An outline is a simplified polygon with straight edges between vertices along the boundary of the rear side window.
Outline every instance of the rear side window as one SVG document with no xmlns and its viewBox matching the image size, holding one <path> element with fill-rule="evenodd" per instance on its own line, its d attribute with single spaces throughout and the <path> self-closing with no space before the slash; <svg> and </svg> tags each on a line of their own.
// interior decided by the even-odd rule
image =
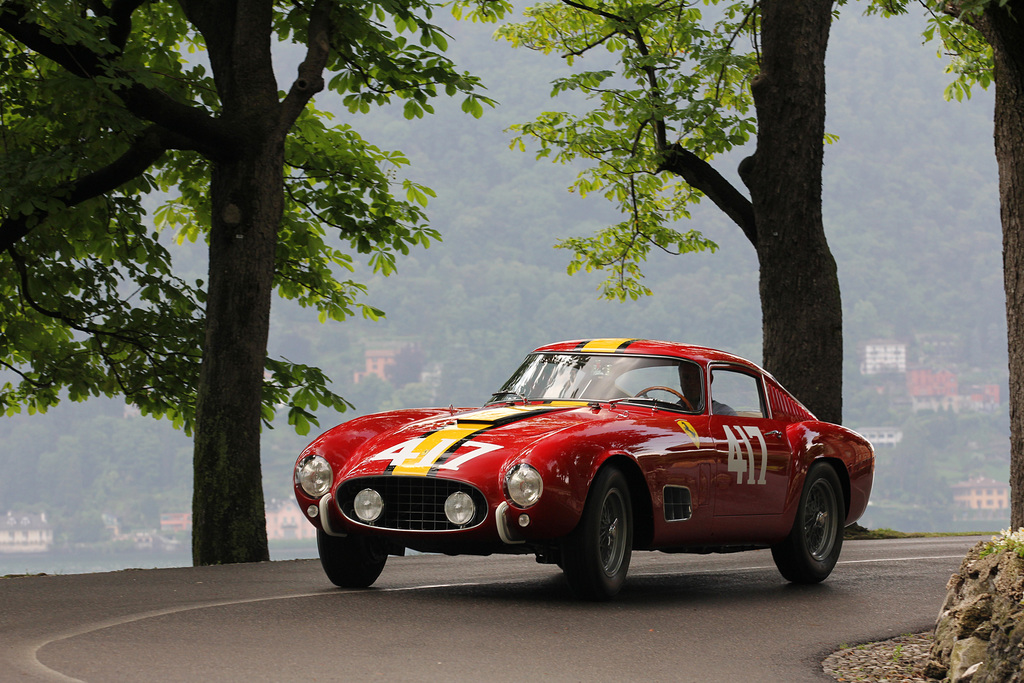
<svg viewBox="0 0 1024 683">
<path fill-rule="evenodd" d="M 712 381 L 711 385 L 712 413 L 719 415 L 735 415 L 743 417 L 765 417 L 764 403 L 760 387 L 760 382 L 758 377 L 746 373 L 725 368 L 713 368 L 711 375 Z"/>
<path fill-rule="evenodd" d="M 770 381 L 767 381 L 767 390 L 773 418 L 793 422 L 813 420 L 816 418 L 805 407 L 780 388 Z"/>
</svg>

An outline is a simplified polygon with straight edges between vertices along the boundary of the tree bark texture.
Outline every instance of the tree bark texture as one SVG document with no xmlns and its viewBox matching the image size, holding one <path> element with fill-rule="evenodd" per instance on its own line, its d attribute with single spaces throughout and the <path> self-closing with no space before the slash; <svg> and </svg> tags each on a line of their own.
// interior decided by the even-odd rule
<svg viewBox="0 0 1024 683">
<path fill-rule="evenodd" d="M 240 139 L 230 160 L 214 162 L 211 178 L 211 222 L 206 334 L 198 393 L 194 450 L 193 563 L 199 565 L 269 560 L 260 459 L 261 399 L 269 322 L 277 231 L 283 212 L 284 131 L 279 129 L 280 106 L 270 53 L 271 2 L 257 0 L 248 2 L 182 3 L 205 37 L 223 109 L 222 118 Z"/>
<path fill-rule="evenodd" d="M 756 247 L 760 268 L 759 285 L 763 319 L 763 364 L 823 421 L 842 422 L 842 309 L 836 264 L 826 241 L 822 215 L 822 175 L 825 114 L 825 57 L 832 17 L 832 0 L 764 0 L 761 4 L 762 61 L 760 73 L 751 86 L 758 118 L 757 150 L 743 172 L 751 194 L 756 227 Z"/>
<path fill-rule="evenodd" d="M 206 336 L 198 392 L 194 451 L 193 562 L 198 565 L 268 560 L 260 459 L 261 397 L 268 332 L 277 226 L 281 217 L 280 154 L 272 150 L 262 150 L 237 163 L 214 168 L 211 190 L 213 216 L 210 240 L 210 262 Z"/>
<path fill-rule="evenodd" d="M 1015 529 L 1024 526 L 1024 0 L 1012 0 L 1002 8 L 992 2 L 977 25 L 993 49 L 995 68 L 994 142 L 999 175 L 999 187 L 1003 236 L 1004 276 L 1008 331 L 1009 369 L 1011 525 Z"/>
</svg>

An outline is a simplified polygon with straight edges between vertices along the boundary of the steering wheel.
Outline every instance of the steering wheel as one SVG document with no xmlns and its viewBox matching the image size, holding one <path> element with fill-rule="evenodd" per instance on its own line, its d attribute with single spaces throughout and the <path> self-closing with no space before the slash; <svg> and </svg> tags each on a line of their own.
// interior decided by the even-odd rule
<svg viewBox="0 0 1024 683">
<path fill-rule="evenodd" d="M 634 397 L 640 397 L 644 396 L 649 392 L 655 390 L 661 390 L 672 394 L 679 398 L 681 404 L 690 411 L 695 411 L 690 401 L 681 393 L 667 386 L 655 385 L 643 389 L 635 394 Z"/>
</svg>

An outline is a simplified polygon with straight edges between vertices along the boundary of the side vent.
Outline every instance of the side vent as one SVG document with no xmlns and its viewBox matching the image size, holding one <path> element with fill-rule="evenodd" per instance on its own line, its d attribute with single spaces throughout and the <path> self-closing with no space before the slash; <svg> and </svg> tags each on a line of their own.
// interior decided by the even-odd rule
<svg viewBox="0 0 1024 683">
<path fill-rule="evenodd" d="M 691 494 L 689 489 L 685 487 L 673 486 L 666 486 L 663 491 L 664 505 L 664 515 L 666 521 L 684 521 L 689 519 L 692 514 L 691 499 Z"/>
</svg>

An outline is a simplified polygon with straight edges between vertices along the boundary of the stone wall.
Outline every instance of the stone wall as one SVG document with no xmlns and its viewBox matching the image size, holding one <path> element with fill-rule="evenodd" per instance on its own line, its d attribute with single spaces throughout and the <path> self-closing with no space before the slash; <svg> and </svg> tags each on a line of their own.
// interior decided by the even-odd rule
<svg viewBox="0 0 1024 683">
<path fill-rule="evenodd" d="M 934 641 L 925 673 L 929 677 L 957 683 L 1024 683 L 1024 603 L 1024 560 L 1012 552 L 1004 551 L 981 557 L 981 553 L 986 544 L 982 542 L 973 547 L 964 559 L 958 572 L 951 577 L 947 585 L 948 592 L 937 622 Z"/>
</svg>

